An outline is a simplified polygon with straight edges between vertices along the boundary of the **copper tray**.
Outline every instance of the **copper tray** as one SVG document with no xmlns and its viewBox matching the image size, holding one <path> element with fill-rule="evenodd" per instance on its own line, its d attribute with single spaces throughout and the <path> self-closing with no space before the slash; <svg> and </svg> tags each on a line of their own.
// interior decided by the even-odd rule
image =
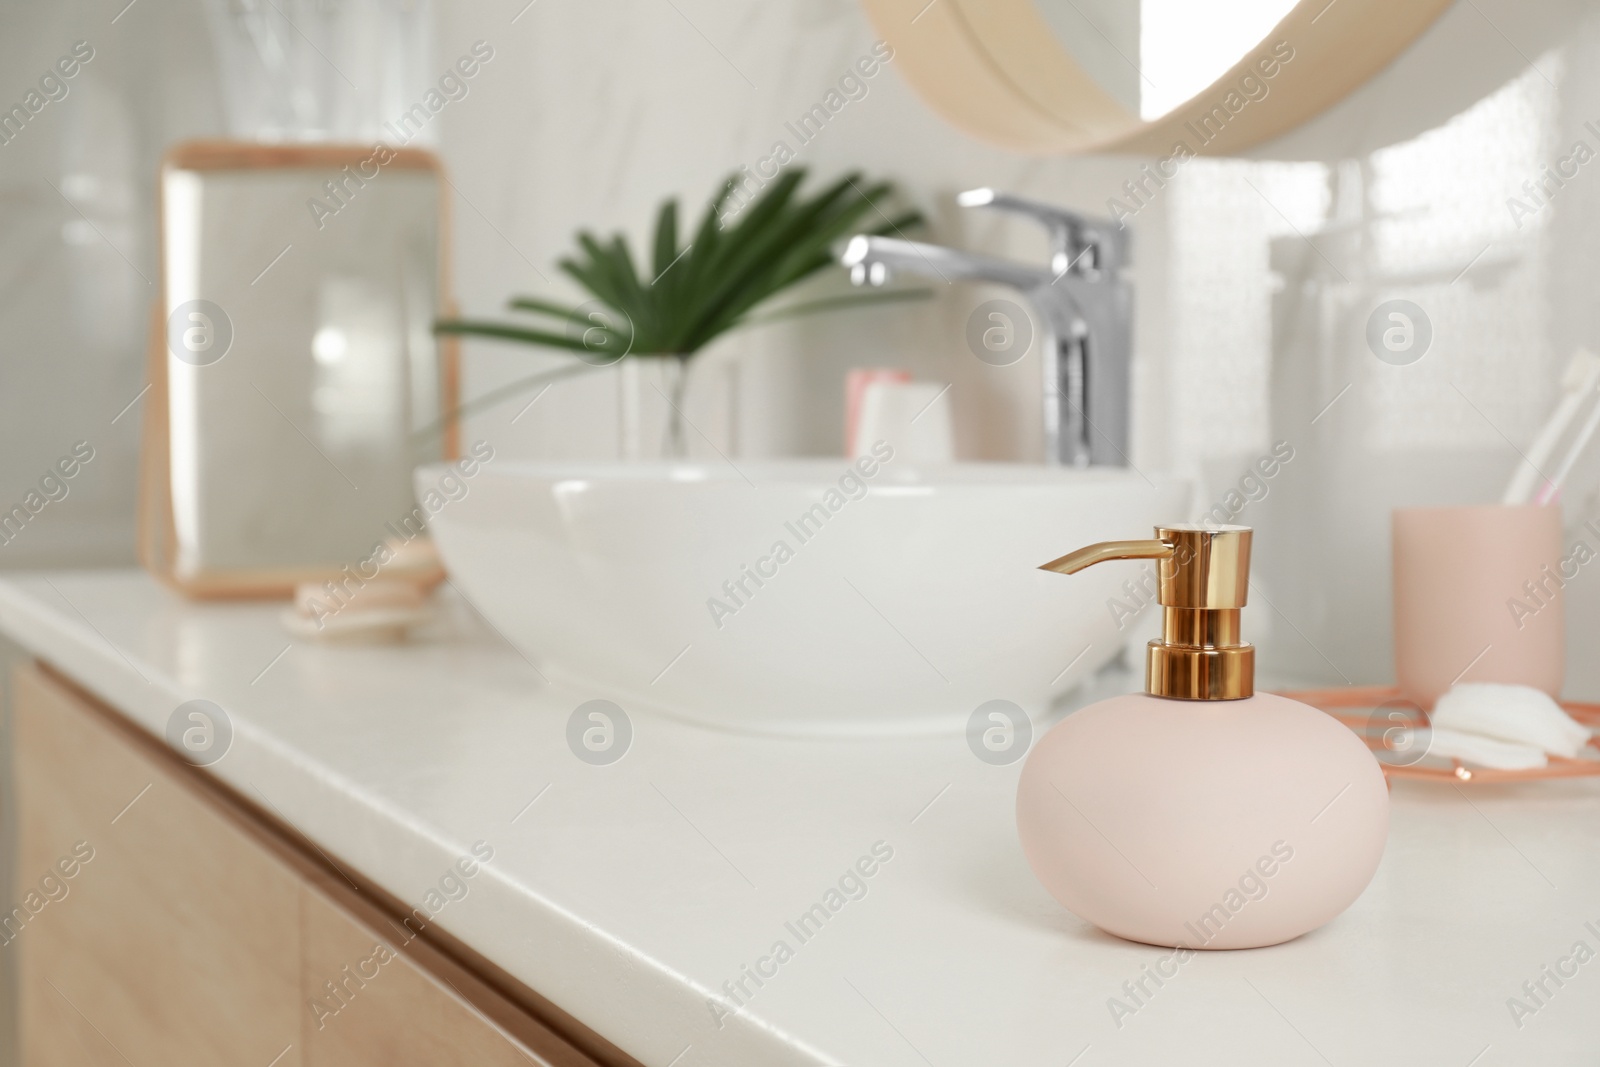
<svg viewBox="0 0 1600 1067">
<path fill-rule="evenodd" d="M 1475 784 L 1484 784 L 1600 776 L 1600 746 L 1592 739 L 1587 747 L 1597 758 L 1569 758 L 1549 754 L 1549 765 L 1543 768 L 1516 770 L 1502 770 L 1467 766 L 1452 757 L 1450 768 L 1389 762 L 1380 757 L 1379 761 L 1387 778 L 1407 778 Z M 1336 688 L 1281 691 L 1278 695 L 1317 707 L 1353 730 L 1375 752 L 1390 751 L 1389 730 L 1383 729 L 1374 734 L 1374 712 L 1389 703 L 1404 704 L 1395 686 L 1349 686 Z M 1600 704 L 1560 700 L 1560 706 L 1575 720 L 1587 726 L 1600 726 Z M 1347 709 L 1364 709 L 1364 713 L 1356 713 Z"/>
</svg>

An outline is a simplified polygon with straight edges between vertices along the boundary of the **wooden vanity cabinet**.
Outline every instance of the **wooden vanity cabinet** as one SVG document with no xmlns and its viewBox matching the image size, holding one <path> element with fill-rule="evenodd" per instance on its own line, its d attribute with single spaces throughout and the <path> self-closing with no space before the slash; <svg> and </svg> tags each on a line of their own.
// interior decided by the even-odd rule
<svg viewBox="0 0 1600 1067">
<path fill-rule="evenodd" d="M 256 1067 L 494 1067 L 534 1064 L 568 1067 L 633 1064 L 590 1033 L 560 1032 L 511 992 L 433 939 L 406 939 L 392 907 L 298 837 L 50 670 L 31 664 L 12 676 L 18 840 L 14 910 L 0 918 L 0 952 L 16 954 L 22 1067 L 245 1065 Z"/>
</svg>

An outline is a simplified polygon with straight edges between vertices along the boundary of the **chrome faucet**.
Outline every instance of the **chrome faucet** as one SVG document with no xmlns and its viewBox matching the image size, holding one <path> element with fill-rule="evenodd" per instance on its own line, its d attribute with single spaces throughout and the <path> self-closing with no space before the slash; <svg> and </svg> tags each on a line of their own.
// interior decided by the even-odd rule
<svg viewBox="0 0 1600 1067">
<path fill-rule="evenodd" d="M 1047 269 L 924 243 L 866 235 L 853 236 L 841 258 L 855 284 L 884 285 L 896 271 L 932 279 L 986 281 L 1010 286 L 1025 295 L 1044 328 L 1041 340 L 1046 463 L 1073 466 L 1125 466 L 1128 462 L 1132 304 L 1131 286 L 1120 277 L 1129 255 L 1128 235 L 1109 220 L 1097 219 L 981 187 L 958 195 L 961 207 L 988 207 L 1028 216 L 1047 228 L 1051 258 Z"/>
</svg>

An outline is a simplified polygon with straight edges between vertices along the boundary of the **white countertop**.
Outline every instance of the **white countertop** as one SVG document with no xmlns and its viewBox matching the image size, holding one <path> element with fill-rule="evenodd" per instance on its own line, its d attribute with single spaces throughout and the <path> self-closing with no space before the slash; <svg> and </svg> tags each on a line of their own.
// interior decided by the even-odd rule
<svg viewBox="0 0 1600 1067">
<path fill-rule="evenodd" d="M 455 859 L 481 838 L 496 855 L 435 921 L 649 1066 L 824 1064 L 870 1065 L 1429 1064 L 1592 1064 L 1600 1059 L 1600 959 L 1587 962 L 1518 1027 L 1506 1002 L 1581 941 L 1600 953 L 1600 781 L 1459 788 L 1397 783 L 1387 853 L 1372 885 L 1348 912 L 1321 930 L 1273 949 L 1198 954 L 1118 1027 L 1107 1002 L 1164 952 L 1111 939 L 1059 908 L 1032 878 L 1017 843 L 1011 810 L 1019 766 L 980 763 L 960 738 L 883 741 L 786 741 L 717 733 L 637 713 L 631 750 L 609 767 L 579 761 L 564 740 L 568 716 L 589 694 L 555 688 L 449 595 L 441 623 L 407 646 L 341 647 L 292 642 L 276 622 L 281 605 L 189 604 L 136 571 L 18 575 L 0 582 L 0 630 L 158 735 L 179 703 L 205 697 L 230 713 L 236 738 L 213 771 L 401 898 L 419 902 Z M 894 851 L 852 899 L 803 944 L 787 928 L 880 841 Z M 706 1000 L 782 940 L 794 951 L 719 1030 Z"/>
</svg>

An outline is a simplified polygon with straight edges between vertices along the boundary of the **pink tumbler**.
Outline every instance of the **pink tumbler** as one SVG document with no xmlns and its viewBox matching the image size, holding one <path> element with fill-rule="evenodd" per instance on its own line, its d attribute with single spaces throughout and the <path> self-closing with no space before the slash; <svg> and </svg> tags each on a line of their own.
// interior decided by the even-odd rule
<svg viewBox="0 0 1600 1067">
<path fill-rule="evenodd" d="M 1398 509 L 1393 514 L 1394 643 L 1397 681 L 1402 696 L 1426 710 L 1456 682 L 1468 681 L 1526 685 L 1559 697 L 1564 675 L 1563 586 L 1576 575 L 1576 561 L 1563 560 L 1561 508 L 1532 504 Z"/>
</svg>

